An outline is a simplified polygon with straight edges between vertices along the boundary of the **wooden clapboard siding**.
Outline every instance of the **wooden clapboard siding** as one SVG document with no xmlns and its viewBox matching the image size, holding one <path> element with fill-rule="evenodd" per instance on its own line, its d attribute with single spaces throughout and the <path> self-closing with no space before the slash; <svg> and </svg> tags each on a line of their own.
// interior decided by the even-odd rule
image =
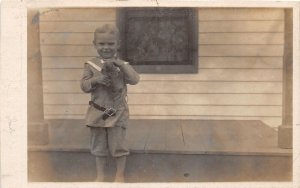
<svg viewBox="0 0 300 188">
<path fill-rule="evenodd" d="M 69 45 L 74 44 L 72 45 L 80 44 L 78 45 L 82 44 L 91 45 L 91 41 L 93 41 L 93 37 L 94 37 L 93 33 L 41 33 L 41 38 L 40 40 L 42 45 L 47 45 L 51 44 L 58 45 Z"/>
<path fill-rule="evenodd" d="M 230 44 L 234 45 L 235 44 L 258 44 L 262 45 L 275 44 L 283 44 L 283 37 L 282 33 L 199 33 L 199 38 L 198 36 L 199 43 L 204 44 L 226 44 L 226 45 Z M 91 41 L 93 41 L 93 33 L 41 33 L 41 37 L 40 41 L 42 45 L 91 45 Z"/>
<path fill-rule="evenodd" d="M 264 68 L 269 69 L 278 68 L 282 68 L 282 57 L 203 57 L 199 58 L 199 60 L 200 64 L 199 65 L 200 68 L 244 68 L 250 69 L 253 68 Z"/>
<path fill-rule="evenodd" d="M 198 14 L 199 26 L 199 74 L 166 75 L 146 74 L 141 75 L 141 82 L 136 86 L 128 86 L 131 119 L 217 119 L 250 120 L 259 119 L 272 126 L 278 126 L 281 122 L 282 98 L 282 68 L 284 20 L 284 9 L 255 8 L 257 9 L 245 8 L 238 9 L 230 8 L 199 8 Z M 84 62 L 97 54 L 91 44 L 94 29 L 104 23 L 113 23 L 117 22 L 115 9 L 75 9 L 62 9 L 50 10 L 46 9 L 41 11 L 40 26 L 41 48 L 42 52 L 45 113 L 45 118 L 55 119 L 66 118 L 83 119 L 89 98 L 89 94 L 83 94 L 80 89 L 79 82 Z"/>
<path fill-rule="evenodd" d="M 93 33 L 97 27 L 98 27 L 102 24 L 112 24 L 116 22 L 113 20 L 108 20 L 106 21 L 90 21 L 82 22 L 84 21 L 78 22 L 68 22 L 70 21 L 62 22 L 41 22 L 40 26 L 41 32 L 42 33 Z"/>
<path fill-rule="evenodd" d="M 216 115 L 210 116 L 202 116 L 196 115 L 198 116 L 172 116 L 172 119 L 192 120 L 211 120 L 209 119 L 218 120 L 257 120 L 258 118 L 262 121 L 268 125 L 273 126 L 271 127 L 276 127 L 282 124 L 282 120 L 280 116 L 276 117 L 267 117 L 259 116 L 261 117 L 253 116 L 255 117 L 249 116 L 214 116 Z M 145 116 L 131 115 L 132 119 L 166 119 L 166 117 L 164 116 Z M 80 116 L 72 115 L 68 116 L 77 119 L 81 119 L 85 116 L 79 115 Z"/>
<path fill-rule="evenodd" d="M 200 56 L 214 56 L 218 57 L 235 56 L 239 57 L 242 56 L 242 57 L 253 56 L 257 57 L 264 56 L 270 56 L 275 57 L 277 56 L 282 57 L 283 55 L 283 46 L 281 45 L 213 45 L 201 44 L 199 47 L 199 52 Z"/>
<path fill-rule="evenodd" d="M 250 56 L 262 56 L 283 57 L 283 45 L 213 45 L 201 44 L 199 47 L 199 56 L 215 56 L 219 57 L 228 56 L 238 57 L 243 56 L 247 57 Z M 60 57 L 93 56 L 98 56 L 93 45 L 89 45 L 83 44 L 85 45 L 43 45 L 41 48 L 41 52 L 43 56 L 48 57 Z"/>
<path fill-rule="evenodd" d="M 205 115 L 228 116 L 255 116 L 260 117 L 258 116 L 271 117 L 277 117 L 281 116 L 281 112 L 282 108 L 277 106 L 217 106 L 201 105 L 203 106 L 197 105 L 179 105 L 174 104 L 170 105 L 130 105 L 130 115 L 140 115 L 147 116 L 145 115 L 168 116 L 178 116 L 183 115 L 187 116 L 192 115 L 198 115 L 200 114 Z M 86 112 L 88 105 L 45 105 L 45 113 L 50 115 L 57 114 L 71 114 L 78 115 L 83 114 Z"/>
<path fill-rule="evenodd" d="M 220 21 L 200 21 L 199 24 L 199 32 L 202 33 L 221 33 L 226 32 L 224 33 L 241 32 L 255 32 L 253 33 L 262 32 L 267 32 L 274 33 L 283 32 L 284 24 L 283 26 L 283 21 L 226 21 L 222 20 Z"/>
<path fill-rule="evenodd" d="M 99 9 L 91 8 L 82 8 L 84 9 L 76 8 L 69 8 L 67 9 L 40 9 L 40 21 L 42 22 L 53 21 L 51 22 L 68 21 L 80 21 L 84 22 L 89 21 L 98 21 L 115 20 L 116 16 L 116 12 L 115 9 L 109 8 L 101 8 L 100 12 Z"/>
<path fill-rule="evenodd" d="M 131 105 L 158 105 L 163 104 L 170 105 L 174 104 L 179 105 L 232 105 L 248 106 L 246 105 L 275 106 L 282 106 L 281 98 L 281 94 L 266 95 L 264 94 L 176 94 L 150 94 L 146 93 L 142 94 L 134 94 L 130 93 L 128 97 L 128 103 Z M 60 104 L 58 105 L 79 104 L 87 104 L 87 102 L 90 98 L 90 96 L 85 94 L 71 94 L 44 94 L 44 103 L 47 105 L 52 105 Z"/>
<path fill-rule="evenodd" d="M 278 44 L 282 45 L 284 41 L 283 42 L 283 37 L 282 33 L 200 33 L 199 36 L 199 43 L 204 44 L 222 44 L 231 45 L 256 44 L 265 45 Z"/>
<path fill-rule="evenodd" d="M 282 81 L 282 69 L 255 69 L 251 70 L 247 69 L 201 69 L 198 74 L 161 74 L 157 75 L 153 74 L 147 74 L 141 75 L 141 80 L 155 80 L 159 81 L 161 80 L 180 81 L 184 80 L 189 81 L 248 81 Z M 82 74 L 82 70 L 78 69 L 45 69 L 43 73 L 43 81 L 56 80 L 79 80 Z"/>
<path fill-rule="evenodd" d="M 255 9 L 257 8 L 238 8 L 234 9 L 230 8 L 199 8 L 198 11 L 199 21 L 203 21 L 230 20 L 239 20 L 243 21 L 252 20 L 278 20 L 283 21 L 284 17 L 284 13 L 282 9 L 261 8 Z"/>
<path fill-rule="evenodd" d="M 231 68 L 245 68 L 250 69 L 254 68 L 267 69 L 282 68 L 282 57 L 199 57 L 199 62 L 201 62 L 199 65 L 199 69 L 206 68 L 224 68 L 222 69 Z M 43 57 L 43 69 L 54 69 L 75 68 L 82 69 L 85 62 L 93 57 Z"/>
<path fill-rule="evenodd" d="M 180 94 L 184 93 L 195 94 L 265 94 L 268 96 L 267 94 L 282 94 L 282 83 L 280 82 L 231 82 L 227 82 L 219 81 L 221 82 L 201 81 L 169 81 L 163 80 L 161 81 L 139 81 L 138 87 L 134 85 L 135 86 L 128 85 L 128 93 L 133 94 L 137 93 L 144 94 L 156 93 L 159 94 L 171 94 L 176 93 Z M 60 80 L 56 81 L 44 81 L 43 88 L 45 94 L 59 94 L 63 93 L 66 94 L 70 93 L 75 94 L 82 94 L 79 81 L 65 81 Z"/>
<path fill-rule="evenodd" d="M 212 32 L 210 33 L 231 32 L 273 32 L 271 33 L 283 32 L 283 21 L 199 21 L 199 33 L 205 33 Z M 80 21 L 75 21 L 69 22 L 71 21 L 47 22 L 41 22 L 40 27 L 42 33 L 63 33 L 67 32 L 74 33 L 93 33 L 95 29 L 101 24 L 106 23 L 113 23 L 115 20 L 107 20 L 103 21 L 88 21 L 84 22 Z"/>
</svg>

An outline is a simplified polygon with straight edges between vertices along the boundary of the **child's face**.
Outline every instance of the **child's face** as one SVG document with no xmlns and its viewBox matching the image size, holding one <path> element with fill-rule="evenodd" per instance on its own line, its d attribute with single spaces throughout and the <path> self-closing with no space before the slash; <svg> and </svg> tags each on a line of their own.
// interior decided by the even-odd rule
<svg viewBox="0 0 300 188">
<path fill-rule="evenodd" d="M 98 33 L 95 35 L 94 44 L 94 45 L 99 55 L 104 59 L 109 59 L 114 58 L 119 47 L 119 44 L 116 36 L 112 34 L 106 34 Z"/>
</svg>

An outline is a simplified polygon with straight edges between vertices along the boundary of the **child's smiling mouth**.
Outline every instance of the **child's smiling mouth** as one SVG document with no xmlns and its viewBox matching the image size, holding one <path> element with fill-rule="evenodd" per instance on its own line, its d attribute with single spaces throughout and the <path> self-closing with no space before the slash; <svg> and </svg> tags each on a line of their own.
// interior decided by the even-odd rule
<svg viewBox="0 0 300 188">
<path fill-rule="evenodd" d="M 100 52 L 99 50 L 99 55 L 103 58 L 107 59 L 108 58 L 112 58 L 114 56 L 115 52 L 114 50 L 101 50 Z"/>
</svg>

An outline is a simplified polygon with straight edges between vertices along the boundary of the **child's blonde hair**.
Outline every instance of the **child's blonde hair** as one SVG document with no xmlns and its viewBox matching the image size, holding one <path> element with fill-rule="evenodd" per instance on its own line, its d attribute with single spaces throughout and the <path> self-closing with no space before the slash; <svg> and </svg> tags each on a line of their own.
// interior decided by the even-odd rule
<svg viewBox="0 0 300 188">
<path fill-rule="evenodd" d="M 119 40 L 119 31 L 117 27 L 115 25 L 111 24 L 105 24 L 97 28 L 96 29 L 94 33 L 94 39 L 96 38 L 96 34 L 110 34 L 115 35 L 116 39 Z"/>
</svg>

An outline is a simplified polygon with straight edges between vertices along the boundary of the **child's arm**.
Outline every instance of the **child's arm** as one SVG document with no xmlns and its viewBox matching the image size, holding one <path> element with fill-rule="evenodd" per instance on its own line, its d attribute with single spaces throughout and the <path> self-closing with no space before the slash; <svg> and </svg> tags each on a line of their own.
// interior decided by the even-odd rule
<svg viewBox="0 0 300 188">
<path fill-rule="evenodd" d="M 98 85 L 101 84 L 106 85 L 106 86 L 110 85 L 110 79 L 106 76 L 102 74 L 99 71 L 99 74 L 94 74 L 91 69 L 91 67 L 87 64 L 85 64 L 83 75 L 80 83 L 81 89 L 86 93 L 88 93 L 92 91 L 97 88 Z"/>
<path fill-rule="evenodd" d="M 124 73 L 125 81 L 128 84 L 135 85 L 139 82 L 140 78 L 139 74 L 135 71 L 129 63 L 121 60 L 118 60 L 114 63 L 118 66 L 119 66 L 123 73 Z"/>
</svg>

